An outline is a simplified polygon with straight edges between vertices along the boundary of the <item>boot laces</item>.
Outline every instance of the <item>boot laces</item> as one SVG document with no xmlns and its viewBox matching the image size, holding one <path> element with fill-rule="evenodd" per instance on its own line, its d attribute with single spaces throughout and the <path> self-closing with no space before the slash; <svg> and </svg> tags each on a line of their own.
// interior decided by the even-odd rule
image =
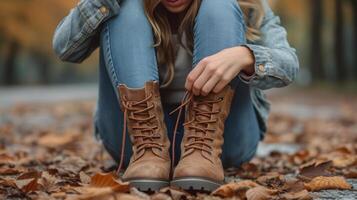
<svg viewBox="0 0 357 200">
<path fill-rule="evenodd" d="M 194 130 L 187 133 L 186 132 L 188 141 L 192 141 L 184 146 L 186 152 L 191 149 L 195 150 L 199 150 L 207 153 L 212 155 L 212 145 L 211 145 L 214 140 L 211 133 L 217 130 L 214 128 L 209 128 L 209 125 L 217 122 L 217 119 L 212 119 L 212 115 L 219 114 L 221 110 L 213 111 L 213 105 L 220 102 L 224 99 L 222 98 L 215 100 L 195 100 L 192 93 L 186 92 L 185 96 L 184 96 L 180 106 L 171 112 L 170 115 L 178 111 L 178 114 L 175 125 L 173 139 L 173 144 L 175 144 L 177 131 L 180 118 L 184 107 L 190 104 L 192 105 L 192 110 L 194 113 L 193 118 L 189 121 L 182 124 L 190 130 Z M 172 159 L 174 164 L 175 153 L 174 148 L 172 148 Z"/>
<path fill-rule="evenodd" d="M 122 144 L 121 155 L 119 165 L 117 172 L 119 173 L 123 165 L 123 159 L 125 152 L 125 144 L 127 128 L 127 121 L 129 120 L 134 125 L 131 127 L 133 131 L 132 136 L 134 139 L 133 145 L 137 147 L 137 152 L 144 151 L 148 149 L 152 149 L 155 148 L 161 151 L 164 145 L 160 143 L 161 135 L 157 132 L 158 128 L 157 122 L 155 121 L 156 117 L 155 115 L 151 115 L 150 112 L 154 107 L 154 104 L 149 105 L 148 102 L 152 97 L 154 95 L 150 94 L 144 99 L 140 101 L 133 101 L 127 100 L 126 96 L 123 97 L 122 105 L 124 110 L 124 125 L 122 135 Z"/>
</svg>

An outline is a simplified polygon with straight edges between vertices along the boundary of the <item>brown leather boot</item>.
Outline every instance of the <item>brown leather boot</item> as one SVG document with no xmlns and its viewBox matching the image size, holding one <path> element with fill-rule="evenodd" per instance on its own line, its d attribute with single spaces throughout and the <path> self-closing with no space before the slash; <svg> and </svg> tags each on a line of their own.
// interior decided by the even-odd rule
<svg viewBox="0 0 357 200">
<path fill-rule="evenodd" d="M 224 183 L 224 171 L 220 157 L 222 152 L 224 125 L 226 119 L 230 111 L 230 107 L 234 92 L 228 85 L 223 91 L 217 94 L 212 93 L 205 97 L 203 96 L 192 96 L 186 106 L 186 111 L 184 127 L 184 134 L 181 146 L 181 157 L 179 162 L 174 171 L 173 178 L 170 185 L 187 190 L 195 190 L 212 191 Z"/>
<path fill-rule="evenodd" d="M 161 188 L 169 185 L 170 175 L 170 166 L 171 162 L 169 154 L 169 149 L 170 143 L 167 136 L 167 131 L 163 116 L 163 111 L 159 91 L 159 83 L 152 81 L 146 83 L 144 88 L 136 89 L 132 89 L 128 88 L 124 85 L 120 85 L 118 88 L 120 96 L 120 104 L 123 111 L 131 142 L 133 153 L 129 165 L 122 177 L 123 181 L 127 181 L 140 190 L 145 191 L 155 191 Z M 124 137 L 126 130 L 122 131 Z M 125 125 L 123 129 L 127 129 Z M 122 166 L 122 160 L 120 164 Z"/>
</svg>

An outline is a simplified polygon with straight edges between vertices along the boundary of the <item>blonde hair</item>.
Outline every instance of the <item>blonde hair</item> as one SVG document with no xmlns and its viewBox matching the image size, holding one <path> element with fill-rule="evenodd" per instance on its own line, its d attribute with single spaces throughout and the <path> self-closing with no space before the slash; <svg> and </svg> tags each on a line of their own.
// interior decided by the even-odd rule
<svg viewBox="0 0 357 200">
<path fill-rule="evenodd" d="M 168 86 L 171 82 L 174 76 L 174 66 L 176 53 L 172 39 L 172 32 L 168 17 L 170 14 L 161 3 L 161 0 L 144 0 L 145 13 L 152 27 L 154 34 L 156 53 L 159 68 L 166 67 L 167 73 L 162 85 L 162 87 Z M 257 41 L 260 37 L 260 32 L 259 30 L 264 17 L 264 13 L 261 0 L 237 0 L 243 12 L 247 28 L 246 35 L 248 41 Z M 193 0 L 187 10 L 178 28 L 178 34 L 179 42 L 184 46 L 182 43 L 182 37 L 185 33 L 186 39 L 186 44 L 185 48 L 191 52 L 193 51 L 194 37 L 193 30 L 195 19 L 201 4 L 201 0 Z"/>
</svg>

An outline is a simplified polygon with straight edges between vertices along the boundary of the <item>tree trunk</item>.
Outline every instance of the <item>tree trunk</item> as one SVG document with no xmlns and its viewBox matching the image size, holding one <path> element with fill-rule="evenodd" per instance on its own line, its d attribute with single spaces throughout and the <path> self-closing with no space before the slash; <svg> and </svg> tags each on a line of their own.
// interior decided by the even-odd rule
<svg viewBox="0 0 357 200">
<path fill-rule="evenodd" d="M 322 44 L 321 40 L 322 32 L 322 23 L 323 15 L 322 4 L 322 0 L 315 0 L 311 1 L 312 5 L 311 12 L 312 23 L 311 24 L 311 53 L 310 57 L 312 77 L 315 79 L 319 80 L 323 79 L 325 74 L 323 66 L 322 55 L 322 50 L 321 52 Z"/>
<path fill-rule="evenodd" d="M 47 57 L 47 56 L 40 52 L 35 50 L 32 50 L 32 55 L 33 57 L 36 62 L 38 70 L 38 74 L 40 75 L 39 82 L 41 84 L 49 84 L 50 82 L 50 68 L 49 70 L 50 65 L 50 61 Z"/>
<path fill-rule="evenodd" d="M 335 0 L 335 14 L 336 18 L 335 31 L 335 49 L 334 47 L 335 53 L 336 69 L 337 75 L 337 79 L 340 83 L 346 80 L 346 76 L 347 72 L 346 64 L 344 58 L 345 54 L 344 56 L 345 47 L 343 38 L 344 34 L 344 23 L 343 10 L 343 6 L 342 8 L 343 1 L 339 0 Z"/>
<path fill-rule="evenodd" d="M 11 40 L 8 45 L 7 52 L 6 50 L 4 61 L 4 71 L 3 76 L 4 84 L 7 85 L 14 85 L 16 82 L 16 62 L 16 58 L 20 50 L 20 46 L 18 42 L 15 40 Z"/>
<path fill-rule="evenodd" d="M 353 34 L 351 35 L 355 36 L 353 38 L 354 46 L 352 51 L 356 54 L 357 50 L 357 1 L 355 0 L 350 0 L 351 4 L 352 4 L 353 14 Z M 354 78 L 357 79 L 357 58 L 355 55 L 354 57 L 353 66 L 355 70 L 355 73 Z"/>
</svg>

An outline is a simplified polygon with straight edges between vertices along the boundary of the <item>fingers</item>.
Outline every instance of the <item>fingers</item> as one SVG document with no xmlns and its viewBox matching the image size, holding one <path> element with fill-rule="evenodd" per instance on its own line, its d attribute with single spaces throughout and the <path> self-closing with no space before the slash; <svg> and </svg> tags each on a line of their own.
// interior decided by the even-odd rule
<svg viewBox="0 0 357 200">
<path fill-rule="evenodd" d="M 186 80 L 185 87 L 187 90 L 192 92 L 195 96 L 201 95 L 205 96 L 212 92 L 218 93 L 223 90 L 224 87 L 228 85 L 231 80 L 236 76 L 240 69 L 238 65 L 233 61 L 231 61 L 224 56 L 223 53 L 227 54 L 227 50 L 226 52 L 219 53 L 213 56 L 207 57 L 200 61 L 197 65 L 189 74 Z"/>
<path fill-rule="evenodd" d="M 229 84 L 231 79 L 227 76 L 223 76 L 220 80 L 215 86 L 213 90 L 214 93 L 218 93 L 222 91 L 224 88 L 225 87 Z"/>
<path fill-rule="evenodd" d="M 204 70 L 207 63 L 207 59 L 202 59 L 196 66 L 189 74 L 187 77 L 185 85 L 185 87 L 188 91 L 192 91 L 192 88 L 194 83 L 203 71 Z"/>
<path fill-rule="evenodd" d="M 206 96 L 214 89 L 217 84 L 218 83 L 219 83 L 221 79 L 221 75 L 216 73 L 205 83 L 200 92 L 200 95 Z"/>
<path fill-rule="evenodd" d="M 201 94 L 201 90 L 202 88 L 205 84 L 210 78 L 212 75 L 211 71 L 207 69 L 207 66 L 206 68 L 203 72 L 197 79 L 193 84 L 192 89 L 193 94 L 197 96 Z"/>
</svg>

